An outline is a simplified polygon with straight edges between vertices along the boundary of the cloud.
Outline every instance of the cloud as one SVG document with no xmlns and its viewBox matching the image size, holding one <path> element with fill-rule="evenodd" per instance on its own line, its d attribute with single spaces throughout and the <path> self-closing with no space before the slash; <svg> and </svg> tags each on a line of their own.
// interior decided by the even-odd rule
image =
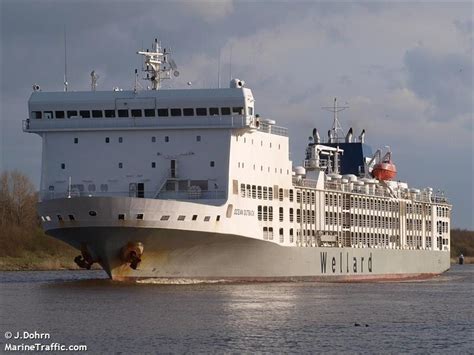
<svg viewBox="0 0 474 355">
<path fill-rule="evenodd" d="M 195 14 L 201 17 L 207 22 L 211 23 L 217 20 L 221 20 L 225 18 L 231 14 L 234 9 L 233 2 L 232 0 L 208 1 L 186 1 L 186 11 L 192 14 Z"/>
<path fill-rule="evenodd" d="M 56 0 L 32 1 L 0 1 L 1 51 L 1 87 L 0 156 L 8 169 L 17 168 L 26 172 L 37 182 L 40 172 L 41 146 L 39 137 L 21 132 L 21 120 L 27 116 L 26 105 L 33 81 L 39 83 L 45 91 L 62 90 L 63 62 L 63 27 L 67 23 L 69 81 L 71 90 L 89 90 L 91 69 L 96 69 L 100 76 L 98 90 L 110 90 L 114 85 L 128 90 L 134 83 L 134 68 L 141 68 L 141 59 L 135 54 L 137 49 L 148 46 L 156 35 L 171 51 L 181 74 L 179 79 L 165 82 L 165 88 L 183 88 L 192 80 L 192 88 L 216 87 L 219 50 L 221 54 L 221 87 L 227 86 L 230 71 L 229 58 L 232 50 L 232 74 L 246 81 L 255 95 L 257 113 L 288 127 L 293 160 L 299 165 L 312 127 L 317 127 L 324 137 L 332 122 L 332 114 L 321 110 L 321 106 L 329 106 L 336 95 L 341 105 L 347 102 L 350 108 L 339 115 L 345 132 L 351 125 L 358 135 L 363 127 L 367 129 L 367 141 L 375 148 L 391 145 L 404 178 L 414 184 L 430 184 L 448 189 L 455 204 L 464 206 L 455 213 L 454 225 L 472 226 L 472 201 L 465 199 L 473 185 L 469 176 L 461 179 L 452 171 L 472 170 L 472 19 L 466 15 L 472 13 L 472 3 L 411 2 L 383 3 L 326 2 L 204 1 L 120 1 L 112 7 L 109 1 L 87 0 L 65 4 Z M 449 160 L 449 169 L 440 167 L 440 162 Z M 456 137 L 445 144 L 447 137 Z"/>
<path fill-rule="evenodd" d="M 429 114 L 430 118 L 439 121 L 452 120 L 457 116 L 464 115 L 472 112 L 473 84 L 472 80 L 473 70 L 472 58 L 462 53 L 438 53 L 422 47 L 417 47 L 407 51 L 405 55 L 404 62 L 408 74 L 407 83 L 409 88 L 420 98 L 427 101 L 433 106 L 433 110 Z"/>
</svg>

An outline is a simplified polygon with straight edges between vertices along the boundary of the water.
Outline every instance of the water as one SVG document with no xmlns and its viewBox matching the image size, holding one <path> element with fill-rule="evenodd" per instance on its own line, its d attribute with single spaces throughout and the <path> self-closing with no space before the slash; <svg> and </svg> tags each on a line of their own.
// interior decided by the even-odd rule
<svg viewBox="0 0 474 355">
<path fill-rule="evenodd" d="M 90 353 L 165 353 L 199 352 L 204 353 L 241 352 L 344 352 L 375 353 L 386 352 L 447 353 L 472 353 L 474 346 L 473 321 L 474 265 L 455 266 L 446 274 L 426 281 L 408 282 L 337 284 L 313 283 L 193 284 L 166 285 L 159 280 L 151 284 L 123 284 L 109 281 L 101 271 L 19 272 L 0 272 L 1 319 L 0 323 L 1 353 L 5 345 L 4 333 L 20 331 L 50 333 L 50 340 L 26 340 L 27 345 L 36 342 L 87 345 Z M 23 341 L 9 341 L 18 344 Z"/>
</svg>

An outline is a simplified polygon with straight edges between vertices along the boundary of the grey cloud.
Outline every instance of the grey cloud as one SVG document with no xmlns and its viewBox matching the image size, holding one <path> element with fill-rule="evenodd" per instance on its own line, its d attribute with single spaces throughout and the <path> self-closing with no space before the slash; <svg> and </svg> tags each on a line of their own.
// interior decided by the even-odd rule
<svg viewBox="0 0 474 355">
<path fill-rule="evenodd" d="M 463 34 L 472 37 L 473 29 L 473 21 L 472 19 L 464 20 L 456 19 L 453 23 L 458 31 L 459 31 Z"/>
<path fill-rule="evenodd" d="M 468 114 L 472 114 L 472 107 L 473 87 L 472 83 L 473 67 L 472 59 L 467 55 L 457 53 L 449 54 L 433 52 L 422 47 L 417 47 L 406 52 L 404 59 L 408 77 L 408 86 L 419 97 L 430 102 L 433 106 L 434 110 L 431 115 L 432 119 L 440 121 L 452 120 L 458 116 Z"/>
</svg>

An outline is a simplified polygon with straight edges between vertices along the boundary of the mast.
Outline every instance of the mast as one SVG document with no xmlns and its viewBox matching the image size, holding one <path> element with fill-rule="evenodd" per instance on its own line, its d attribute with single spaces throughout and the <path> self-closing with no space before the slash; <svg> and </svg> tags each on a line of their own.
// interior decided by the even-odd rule
<svg viewBox="0 0 474 355">
<path fill-rule="evenodd" d="M 334 102 L 332 107 L 323 107 L 321 108 L 325 110 L 333 113 L 333 125 L 330 131 L 330 139 L 331 139 L 335 140 L 333 141 L 338 143 L 339 139 L 344 139 L 344 135 L 343 132 L 342 127 L 338 119 L 338 112 L 340 112 L 350 107 L 348 106 L 338 106 L 337 103 L 337 99 L 335 96 L 334 101 Z"/>
<path fill-rule="evenodd" d="M 171 79 L 171 72 L 175 77 L 179 76 L 179 72 L 177 71 L 177 67 L 173 59 L 168 59 L 169 53 L 166 48 L 162 48 L 156 37 L 152 47 L 152 51 L 147 50 L 145 51 L 139 51 L 136 53 L 144 56 L 145 64 L 145 68 L 142 70 L 147 73 L 144 79 L 150 81 L 152 85 L 152 90 L 157 90 L 161 88 L 161 81 L 165 79 Z"/>
</svg>

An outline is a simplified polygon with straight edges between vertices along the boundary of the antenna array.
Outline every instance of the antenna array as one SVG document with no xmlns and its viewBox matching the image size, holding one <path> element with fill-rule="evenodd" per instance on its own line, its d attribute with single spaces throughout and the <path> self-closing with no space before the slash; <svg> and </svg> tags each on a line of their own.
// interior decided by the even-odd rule
<svg viewBox="0 0 474 355">
<path fill-rule="evenodd" d="M 177 67 L 173 59 L 168 58 L 170 52 L 165 48 L 162 49 L 160 44 L 156 37 L 152 47 L 152 51 L 147 50 L 145 51 L 139 51 L 136 53 L 144 56 L 145 67 L 141 70 L 147 73 L 144 79 L 151 82 L 153 91 L 161 88 L 161 81 L 165 79 L 170 79 L 172 74 L 176 77 L 180 76 L 177 70 Z"/>
<path fill-rule="evenodd" d="M 344 137 L 342 127 L 338 119 L 338 112 L 340 112 L 350 107 L 348 106 L 338 106 L 337 103 L 337 98 L 334 98 L 334 103 L 332 107 L 323 107 L 321 108 L 327 111 L 332 112 L 333 112 L 333 125 L 330 131 L 330 138 L 334 139 L 337 142 L 340 138 L 343 139 Z"/>
</svg>

